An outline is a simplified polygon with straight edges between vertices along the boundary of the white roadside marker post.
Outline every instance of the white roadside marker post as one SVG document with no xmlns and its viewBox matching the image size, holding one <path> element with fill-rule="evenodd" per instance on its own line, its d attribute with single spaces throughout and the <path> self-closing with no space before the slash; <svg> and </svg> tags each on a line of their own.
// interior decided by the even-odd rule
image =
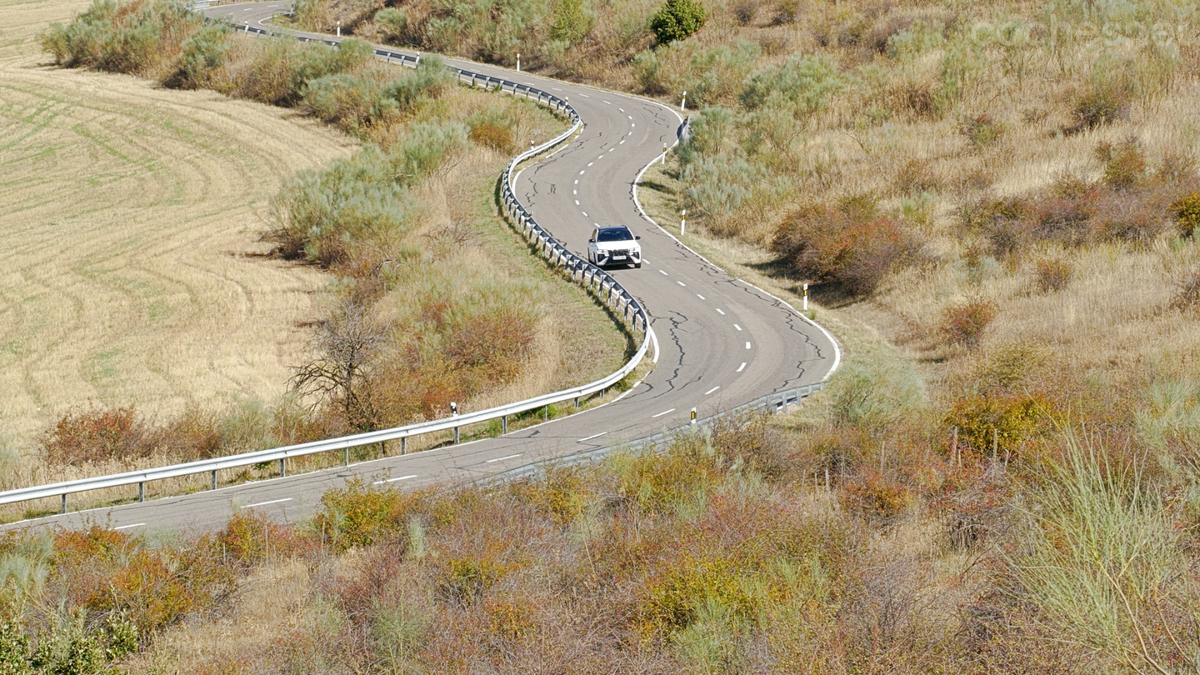
<svg viewBox="0 0 1200 675">
<path fill-rule="evenodd" d="M 341 37 L 341 22 L 342 21 L 338 20 L 337 25 L 337 31 L 336 33 L 339 38 Z"/>
<path fill-rule="evenodd" d="M 681 104 L 681 111 L 685 111 L 686 109 L 686 101 L 687 93 L 686 89 L 683 93 Z"/>
<path fill-rule="evenodd" d="M 520 53 L 517 53 L 516 58 L 516 71 L 519 72 L 521 71 L 520 62 L 521 57 Z"/>
<path fill-rule="evenodd" d="M 690 412 L 690 424 L 695 425 L 697 416 L 696 408 L 693 407 Z"/>
<path fill-rule="evenodd" d="M 808 310 L 808 283 L 803 283 L 803 310 L 806 311 Z"/>
<path fill-rule="evenodd" d="M 686 223 L 686 208 L 681 211 L 681 219 L 680 234 L 682 237 L 685 233 Z"/>
<path fill-rule="evenodd" d="M 661 163 L 665 165 L 666 156 L 668 149 L 667 145 L 664 142 Z"/>
</svg>

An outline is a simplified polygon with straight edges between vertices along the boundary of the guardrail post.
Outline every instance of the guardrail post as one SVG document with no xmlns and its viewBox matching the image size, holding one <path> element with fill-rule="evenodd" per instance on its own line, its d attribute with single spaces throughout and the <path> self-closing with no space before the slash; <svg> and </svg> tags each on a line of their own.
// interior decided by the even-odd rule
<svg viewBox="0 0 1200 675">
<path fill-rule="evenodd" d="M 460 443 L 460 431 L 459 427 L 454 427 L 454 444 L 456 445 Z"/>
<path fill-rule="evenodd" d="M 502 435 L 507 434 L 507 415 L 501 415 L 502 423 Z"/>
<path fill-rule="evenodd" d="M 138 502 L 145 502 L 145 482 L 138 482 Z"/>
<path fill-rule="evenodd" d="M 211 473 L 211 489 L 216 490 L 218 485 L 217 470 L 213 469 Z"/>
<path fill-rule="evenodd" d="M 286 458 L 282 458 L 279 460 L 280 470 L 280 476 L 285 478 L 286 474 Z"/>
<path fill-rule="evenodd" d="M 346 447 L 343 451 L 343 465 L 348 466 L 350 462 L 350 449 Z"/>
<path fill-rule="evenodd" d="M 577 410 L 580 406 L 580 401 L 579 397 L 575 397 L 574 400 L 574 406 Z"/>
<path fill-rule="evenodd" d="M 61 497 L 61 513 L 67 513 L 67 494 L 64 493 Z"/>
<path fill-rule="evenodd" d="M 401 437 L 401 455 L 406 455 L 407 453 L 406 445 L 407 437 Z"/>
<path fill-rule="evenodd" d="M 549 405 L 546 405 L 544 409 L 544 420 L 547 421 L 549 420 Z"/>
</svg>

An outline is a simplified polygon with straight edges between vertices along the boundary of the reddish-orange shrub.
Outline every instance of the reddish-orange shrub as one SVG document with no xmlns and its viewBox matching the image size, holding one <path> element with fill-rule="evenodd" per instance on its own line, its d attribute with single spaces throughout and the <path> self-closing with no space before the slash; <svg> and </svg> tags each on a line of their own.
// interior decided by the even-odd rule
<svg viewBox="0 0 1200 675">
<path fill-rule="evenodd" d="M 995 302 L 981 298 L 970 298 L 946 310 L 941 327 L 941 333 L 951 343 L 971 348 L 977 347 L 982 339 L 984 330 L 994 319 L 998 311 L 998 306 Z"/>
<path fill-rule="evenodd" d="M 293 525 L 276 523 L 258 511 L 244 509 L 234 513 L 227 523 L 225 528 L 218 533 L 216 539 L 224 555 L 246 565 L 253 565 L 268 559 L 280 559 L 287 558 L 303 550 L 305 542 Z"/>
<path fill-rule="evenodd" d="M 870 467 L 863 467 L 859 475 L 844 482 L 844 489 L 838 493 L 838 498 L 844 508 L 870 518 L 891 518 L 905 511 L 915 501 L 915 496 L 911 488 L 897 480 Z"/>
<path fill-rule="evenodd" d="M 796 212 L 777 228 L 772 246 L 800 276 L 817 281 L 834 283 L 851 296 L 869 296 L 892 269 L 916 260 L 919 245 L 900 222 L 877 214 L 873 200 L 860 198 L 845 201 L 835 209 L 820 205 L 807 206 Z"/>
<path fill-rule="evenodd" d="M 52 464 L 75 466 L 112 459 L 128 459 L 148 456 L 155 448 L 154 435 L 132 407 L 67 412 L 43 437 L 42 444 L 46 461 Z"/>
</svg>

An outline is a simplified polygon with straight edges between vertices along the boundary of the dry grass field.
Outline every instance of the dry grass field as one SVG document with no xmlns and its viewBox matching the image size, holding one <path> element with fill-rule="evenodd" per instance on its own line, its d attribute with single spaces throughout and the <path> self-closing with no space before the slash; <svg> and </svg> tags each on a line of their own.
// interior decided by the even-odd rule
<svg viewBox="0 0 1200 675">
<path fill-rule="evenodd" d="M 70 408 L 89 405 L 133 405 L 152 415 L 176 414 L 189 404 L 218 407 L 237 397 L 273 398 L 285 390 L 291 367 L 301 359 L 307 335 L 296 326 L 314 318 L 313 297 L 326 280 L 313 268 L 262 258 L 271 246 L 256 241 L 267 225 L 270 200 L 291 173 L 351 154 L 358 143 L 326 127 L 283 110 L 231 100 L 214 93 L 167 91 L 146 80 L 51 67 L 35 37 L 53 21 L 66 21 L 89 4 L 81 2 L 1 0 L 0 15 L 0 230 L 5 234 L 0 266 L 0 424 L 21 446 Z"/>
</svg>

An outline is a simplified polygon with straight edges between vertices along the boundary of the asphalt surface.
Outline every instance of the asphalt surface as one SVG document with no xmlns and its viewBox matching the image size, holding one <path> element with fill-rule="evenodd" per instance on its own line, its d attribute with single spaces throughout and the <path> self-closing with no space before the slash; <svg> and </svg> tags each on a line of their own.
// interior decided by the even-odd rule
<svg viewBox="0 0 1200 675">
<path fill-rule="evenodd" d="M 839 352 L 827 334 L 772 296 L 732 277 L 688 249 L 642 215 L 635 201 L 634 183 L 643 168 L 661 154 L 664 145 L 674 145 L 682 120 L 678 112 L 656 102 L 467 61 L 445 59 L 450 65 L 534 86 L 567 99 L 585 122 L 581 134 L 536 164 L 523 169 L 514 184 L 517 196 L 539 223 L 568 248 L 586 259 L 587 238 L 595 225 L 627 225 L 642 241 L 644 267 L 613 270 L 613 275 L 647 308 L 656 340 L 650 354 L 656 365 L 643 381 L 614 402 L 500 437 L 323 471 L 144 502 L 26 521 L 7 527 L 74 526 L 95 522 L 133 531 L 148 529 L 212 529 L 222 526 L 236 507 L 256 508 L 279 520 L 295 521 L 312 515 L 323 492 L 354 475 L 406 488 L 478 479 L 532 463 L 631 440 L 687 424 L 693 407 L 701 418 L 771 393 L 821 381 L 836 367 Z M 217 6 L 205 12 L 211 17 L 230 16 L 236 25 L 270 26 L 261 22 L 287 9 L 285 2 Z"/>
</svg>

